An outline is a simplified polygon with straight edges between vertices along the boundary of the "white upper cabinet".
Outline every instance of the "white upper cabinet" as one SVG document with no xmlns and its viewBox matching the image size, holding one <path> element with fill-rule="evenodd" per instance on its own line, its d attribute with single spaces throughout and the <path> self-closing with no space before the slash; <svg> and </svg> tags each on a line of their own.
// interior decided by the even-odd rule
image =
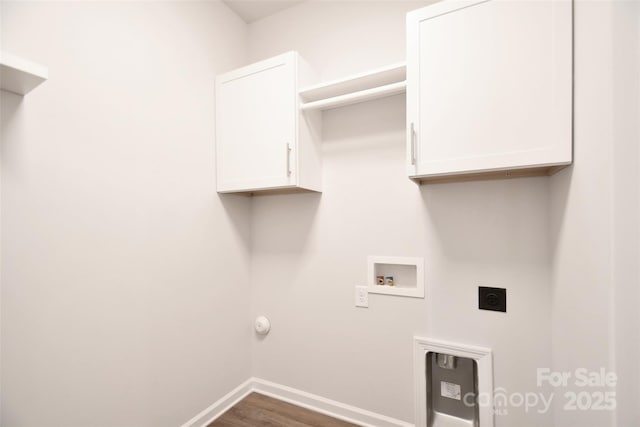
<svg viewBox="0 0 640 427">
<path fill-rule="evenodd" d="M 302 116 L 298 94 L 299 84 L 308 72 L 307 67 L 296 52 L 290 52 L 217 76 L 216 81 L 216 142 L 217 192 L 282 192 L 306 190 L 320 192 L 321 174 L 319 140 L 313 117 Z"/>
<path fill-rule="evenodd" d="M 23 96 L 27 94 L 36 87 L 48 79 L 48 69 L 44 66 L 32 62 L 5 52 L 0 52 L 0 89 L 19 95 Z"/>
<path fill-rule="evenodd" d="M 489 0 L 451 1 L 447 0 L 409 13 L 407 19 L 407 164 L 409 176 L 419 181 L 436 182 L 464 179 L 476 179 L 549 174 L 572 162 L 572 4 L 570 0 Z"/>
</svg>

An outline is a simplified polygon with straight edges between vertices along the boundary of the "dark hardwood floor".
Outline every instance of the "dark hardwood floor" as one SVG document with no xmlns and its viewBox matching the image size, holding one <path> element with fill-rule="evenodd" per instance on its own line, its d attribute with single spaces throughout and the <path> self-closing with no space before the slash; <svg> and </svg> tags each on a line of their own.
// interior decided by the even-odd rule
<svg viewBox="0 0 640 427">
<path fill-rule="evenodd" d="M 245 398 L 212 423 L 207 427 L 257 427 L 261 426 L 276 427 L 356 427 L 356 425 L 346 422 L 278 400 L 256 393 L 252 393 Z"/>
</svg>

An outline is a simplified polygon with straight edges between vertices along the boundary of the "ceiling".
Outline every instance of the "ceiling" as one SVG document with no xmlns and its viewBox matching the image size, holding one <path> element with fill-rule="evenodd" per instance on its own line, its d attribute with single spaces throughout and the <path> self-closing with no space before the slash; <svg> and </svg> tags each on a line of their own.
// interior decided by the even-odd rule
<svg viewBox="0 0 640 427">
<path fill-rule="evenodd" d="M 303 2 L 305 0 L 290 0 L 286 1 L 282 0 L 222 0 L 228 6 L 242 18 L 245 22 L 250 23 Z"/>
</svg>

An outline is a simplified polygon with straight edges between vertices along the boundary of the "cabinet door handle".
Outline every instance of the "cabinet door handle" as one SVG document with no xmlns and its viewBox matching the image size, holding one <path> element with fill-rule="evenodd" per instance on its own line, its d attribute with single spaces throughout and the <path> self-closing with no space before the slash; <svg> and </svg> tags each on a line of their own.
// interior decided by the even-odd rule
<svg viewBox="0 0 640 427">
<path fill-rule="evenodd" d="M 415 136 L 415 129 L 413 121 L 410 125 L 410 129 L 411 157 L 411 164 L 414 165 L 416 164 L 416 157 Z"/>
<path fill-rule="evenodd" d="M 291 176 L 290 158 L 291 148 L 289 143 L 287 143 L 286 146 L 286 171 L 287 177 Z"/>
</svg>

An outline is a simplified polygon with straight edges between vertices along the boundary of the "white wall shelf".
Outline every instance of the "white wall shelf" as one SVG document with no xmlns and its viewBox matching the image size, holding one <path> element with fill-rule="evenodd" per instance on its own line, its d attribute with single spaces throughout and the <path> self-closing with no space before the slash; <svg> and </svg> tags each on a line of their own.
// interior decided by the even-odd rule
<svg viewBox="0 0 640 427">
<path fill-rule="evenodd" d="M 1 89 L 7 91 L 20 95 L 25 95 L 47 79 L 48 77 L 48 71 L 47 67 L 43 66 L 13 55 L 4 52 L 0 52 L 0 79 Z"/>
<path fill-rule="evenodd" d="M 421 298 L 424 298 L 424 259 L 419 257 L 400 257 L 378 256 L 368 256 L 368 265 L 367 288 L 369 293 Z M 377 276 L 393 277 L 393 286 L 378 284 Z"/>
<path fill-rule="evenodd" d="M 374 70 L 327 82 L 301 89 L 299 93 L 302 102 L 301 106 L 302 110 L 325 110 L 402 93 L 406 92 L 406 63 L 399 63 Z"/>
</svg>

